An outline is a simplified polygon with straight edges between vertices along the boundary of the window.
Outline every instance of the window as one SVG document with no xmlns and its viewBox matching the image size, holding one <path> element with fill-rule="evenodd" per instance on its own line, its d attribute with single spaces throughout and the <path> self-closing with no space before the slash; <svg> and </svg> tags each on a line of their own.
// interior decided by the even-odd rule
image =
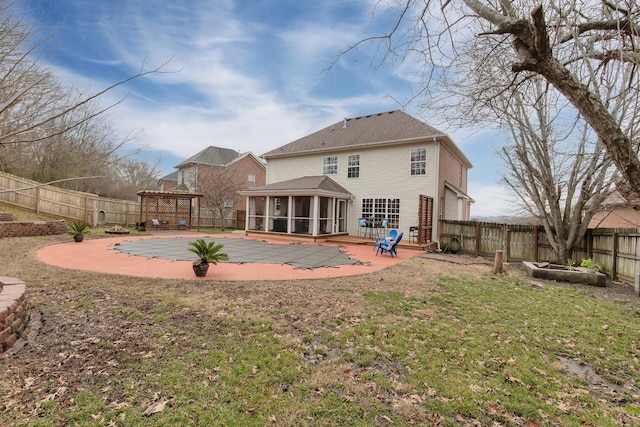
<svg viewBox="0 0 640 427">
<path fill-rule="evenodd" d="M 358 178 L 359 176 L 360 156 L 358 155 L 349 155 L 348 158 L 348 162 L 347 177 L 350 178 Z"/>
<path fill-rule="evenodd" d="M 370 199 L 363 199 L 362 204 L 362 218 L 372 218 L 377 221 L 380 221 L 384 219 L 388 219 L 388 228 L 398 228 L 399 224 L 400 200 L 396 198 L 392 198 L 386 199 L 382 198 Z"/>
<path fill-rule="evenodd" d="M 426 175 L 426 148 L 415 148 L 411 150 L 411 176 L 420 175 Z"/>
<path fill-rule="evenodd" d="M 234 203 L 233 199 L 228 199 L 228 198 L 224 200 L 224 208 L 227 209 L 232 209 L 234 204 Z"/>
<path fill-rule="evenodd" d="M 363 199 L 362 204 L 362 218 L 368 218 L 373 216 L 373 203 L 374 199 Z"/>
<path fill-rule="evenodd" d="M 281 200 L 279 197 L 275 197 L 277 198 L 274 198 L 274 215 L 276 216 L 280 216 L 281 212 Z"/>
<path fill-rule="evenodd" d="M 325 157 L 324 159 L 323 166 L 323 174 L 326 175 L 333 175 L 338 173 L 338 160 L 337 156 L 333 156 L 329 157 Z"/>
<path fill-rule="evenodd" d="M 247 181 L 247 188 L 253 188 L 255 187 L 256 175 L 254 174 L 248 174 Z"/>
</svg>

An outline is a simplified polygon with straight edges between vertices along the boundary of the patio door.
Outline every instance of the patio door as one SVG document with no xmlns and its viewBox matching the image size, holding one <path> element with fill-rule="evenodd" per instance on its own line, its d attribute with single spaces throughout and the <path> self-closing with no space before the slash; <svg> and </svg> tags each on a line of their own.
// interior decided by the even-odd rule
<svg viewBox="0 0 640 427">
<path fill-rule="evenodd" d="M 346 231 L 346 200 L 342 199 L 338 199 L 336 205 L 335 209 L 336 209 L 335 215 L 336 221 L 336 228 L 335 233 L 345 233 Z"/>
</svg>

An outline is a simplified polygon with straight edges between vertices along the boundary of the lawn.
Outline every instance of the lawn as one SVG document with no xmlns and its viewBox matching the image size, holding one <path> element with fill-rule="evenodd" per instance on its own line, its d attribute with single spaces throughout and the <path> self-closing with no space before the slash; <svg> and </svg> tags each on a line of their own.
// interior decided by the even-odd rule
<svg viewBox="0 0 640 427">
<path fill-rule="evenodd" d="M 33 331 L 24 347 L 1 358 L 0 425 L 61 426 L 113 425 L 118 426 L 266 426 L 366 426 L 453 425 L 592 426 L 640 425 L 640 297 L 620 302 L 605 290 L 533 281 L 516 269 L 497 277 L 486 264 L 459 264 L 420 257 L 407 260 L 392 268 L 368 275 L 321 280 L 271 282 L 258 280 L 246 282 L 155 280 L 65 270 L 37 263 L 33 253 L 40 246 L 69 240 L 68 236 L 0 239 L 1 276 L 18 277 L 27 283 L 34 309 Z M 215 266 L 208 276 L 215 279 Z"/>
</svg>

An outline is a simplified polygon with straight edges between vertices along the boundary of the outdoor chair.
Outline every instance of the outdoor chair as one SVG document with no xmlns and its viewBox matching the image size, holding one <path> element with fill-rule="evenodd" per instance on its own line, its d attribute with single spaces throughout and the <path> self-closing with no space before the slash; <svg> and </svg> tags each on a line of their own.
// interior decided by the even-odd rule
<svg viewBox="0 0 640 427">
<path fill-rule="evenodd" d="M 397 246 L 402 239 L 404 233 L 400 233 L 397 239 L 389 241 L 386 240 L 380 243 L 378 247 L 376 253 L 376 257 L 380 253 L 388 252 L 391 257 L 397 256 Z"/>
<path fill-rule="evenodd" d="M 151 219 L 151 225 L 155 228 L 161 228 L 162 226 L 162 225 L 158 219 Z"/>
<path fill-rule="evenodd" d="M 380 245 L 384 242 L 391 242 L 396 240 L 397 239 L 397 235 L 398 233 L 396 229 L 391 229 L 388 236 L 382 239 L 378 237 L 377 237 L 372 250 L 377 251 Z"/>
<path fill-rule="evenodd" d="M 179 229 L 186 229 L 186 224 L 187 226 L 186 220 L 182 219 L 180 221 L 179 219 L 178 225 L 177 223 Z"/>
</svg>

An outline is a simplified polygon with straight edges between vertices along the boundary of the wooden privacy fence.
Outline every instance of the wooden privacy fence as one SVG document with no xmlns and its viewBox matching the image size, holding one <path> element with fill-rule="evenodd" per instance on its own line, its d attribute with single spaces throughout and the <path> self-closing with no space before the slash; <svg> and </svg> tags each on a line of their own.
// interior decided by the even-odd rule
<svg viewBox="0 0 640 427">
<path fill-rule="evenodd" d="M 43 184 L 2 172 L 0 172 L 0 200 L 4 203 L 45 215 L 72 220 L 83 220 L 94 225 L 111 225 L 134 226 L 140 217 L 140 202 L 136 201 L 106 198 L 94 194 L 62 189 L 54 186 Z M 220 227 L 221 221 L 217 218 L 212 209 L 202 208 L 200 227 Z M 244 216 L 239 220 L 237 211 L 232 210 L 225 221 L 225 228 L 244 228 Z M 191 227 L 196 227 L 199 225 L 194 223 Z"/>
<path fill-rule="evenodd" d="M 98 214 L 101 210 L 106 213 L 109 220 L 116 224 L 129 225 L 127 210 L 132 213 L 136 210 L 136 202 L 102 198 L 94 194 L 61 189 L 50 185 L 43 185 L 35 181 L 25 179 L 5 173 L 0 173 L 0 200 L 8 204 L 33 211 L 37 213 L 52 216 L 73 220 L 83 220 L 92 224 L 96 224 L 98 220 Z"/>
<path fill-rule="evenodd" d="M 505 224 L 473 221 L 461 221 L 439 220 L 440 243 L 442 247 L 453 239 L 458 239 L 462 251 L 477 256 L 493 257 L 498 249 L 504 251 L 505 261 L 543 261 L 556 262 L 556 257 L 542 226 Z M 635 274 L 640 271 L 640 229 L 594 229 L 589 231 L 573 252 L 571 258 L 578 263 L 585 258 L 591 258 L 593 262 L 602 266 L 604 270 L 612 279 L 633 283 L 635 279 Z"/>
</svg>

